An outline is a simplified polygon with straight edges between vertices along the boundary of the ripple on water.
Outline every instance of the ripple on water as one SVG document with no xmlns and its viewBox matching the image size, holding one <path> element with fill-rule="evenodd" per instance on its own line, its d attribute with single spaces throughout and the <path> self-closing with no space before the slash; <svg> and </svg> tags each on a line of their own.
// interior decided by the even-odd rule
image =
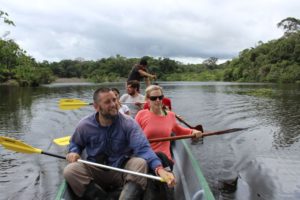
<svg viewBox="0 0 300 200">
<path fill-rule="evenodd" d="M 300 164 L 299 155 L 293 155 L 289 156 L 285 154 L 274 156 L 275 155 L 263 156 L 257 156 L 256 158 L 245 164 L 245 166 L 240 172 L 240 176 L 241 182 L 245 182 L 241 186 L 241 191 L 245 190 L 250 190 L 250 199 L 258 199 L 258 197 L 265 199 L 299 199 L 300 197 L 299 189 L 300 181 Z M 237 194 L 242 195 L 238 191 Z M 244 187 L 248 187 L 247 189 Z"/>
</svg>

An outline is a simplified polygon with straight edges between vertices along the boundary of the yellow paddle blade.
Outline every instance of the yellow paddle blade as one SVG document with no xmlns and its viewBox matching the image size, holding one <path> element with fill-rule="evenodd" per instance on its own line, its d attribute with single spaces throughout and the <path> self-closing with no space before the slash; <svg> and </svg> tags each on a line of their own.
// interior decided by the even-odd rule
<svg viewBox="0 0 300 200">
<path fill-rule="evenodd" d="M 61 99 L 59 102 L 59 108 L 63 110 L 73 110 L 78 109 L 84 106 L 90 105 L 90 104 L 85 102 L 78 99 Z"/>
<path fill-rule="evenodd" d="M 60 99 L 59 104 L 62 105 L 89 105 L 89 103 L 87 103 L 81 100 L 77 99 Z"/>
<path fill-rule="evenodd" d="M 74 110 L 79 109 L 87 105 L 61 105 L 60 103 L 59 108 L 62 110 Z"/>
<path fill-rule="evenodd" d="M 67 136 L 65 137 L 57 138 L 53 140 L 55 144 L 62 146 L 64 146 L 69 145 L 71 136 Z"/>
<path fill-rule="evenodd" d="M 21 153 L 25 153 L 29 154 L 38 153 L 40 154 L 42 151 L 43 150 L 39 149 L 33 147 L 29 145 L 24 143 L 21 141 L 15 139 L 2 136 L 0 136 L 0 143 L 4 148 Z"/>
</svg>

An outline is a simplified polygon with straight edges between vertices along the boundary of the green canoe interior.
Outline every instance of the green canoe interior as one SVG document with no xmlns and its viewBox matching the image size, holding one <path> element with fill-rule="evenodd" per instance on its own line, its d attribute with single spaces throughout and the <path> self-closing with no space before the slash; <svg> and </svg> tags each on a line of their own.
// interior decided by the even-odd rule
<svg viewBox="0 0 300 200">
<path fill-rule="evenodd" d="M 198 163 L 194 157 L 185 140 L 177 141 L 173 147 L 174 159 L 175 160 L 174 173 L 175 174 L 177 183 L 175 189 L 175 194 L 176 200 L 213 200 L 215 199 L 211 191 L 205 178 L 202 173 Z M 64 180 L 58 190 L 55 200 L 72 200 L 76 199 L 76 198 L 71 190 L 68 186 Z"/>
</svg>

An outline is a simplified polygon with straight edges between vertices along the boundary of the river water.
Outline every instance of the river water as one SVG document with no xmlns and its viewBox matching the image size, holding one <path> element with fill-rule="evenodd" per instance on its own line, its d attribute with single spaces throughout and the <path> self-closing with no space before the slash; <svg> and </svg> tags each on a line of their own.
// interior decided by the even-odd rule
<svg viewBox="0 0 300 200">
<path fill-rule="evenodd" d="M 165 92 L 165 96 L 171 97 L 173 110 L 192 125 L 202 124 L 205 130 L 220 130 L 230 128 L 249 128 L 242 131 L 223 135 L 206 137 L 203 142 L 191 146 L 193 152 L 199 163 L 216 199 L 272 199 L 300 199 L 300 85 L 251 84 L 216 82 L 161 82 Z M 100 85 L 88 84 L 53 84 L 35 88 L 25 88 L 0 86 L 0 135 L 16 138 L 26 142 L 32 146 L 46 151 L 64 155 L 66 150 L 62 147 L 57 146 L 51 141 L 55 138 L 70 135 L 79 120 L 93 111 L 93 107 L 85 107 L 81 109 L 64 111 L 58 108 L 58 101 L 62 98 L 78 98 L 87 102 L 92 100 L 93 91 L 100 86 L 117 87 L 124 93 L 124 83 L 113 83 Z M 67 162 L 43 155 L 33 154 L 21 154 L 6 150 L 0 147 L 0 200 L 9 199 L 54 199 L 58 187 L 62 179 L 62 170 Z M 267 95 L 253 95 L 253 91 L 267 91 Z"/>
</svg>

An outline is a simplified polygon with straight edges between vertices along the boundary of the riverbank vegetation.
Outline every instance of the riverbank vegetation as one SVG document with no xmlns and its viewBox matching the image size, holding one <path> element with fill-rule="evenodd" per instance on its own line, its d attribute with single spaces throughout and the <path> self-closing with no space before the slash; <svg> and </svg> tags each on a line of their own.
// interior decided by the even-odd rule
<svg viewBox="0 0 300 200">
<path fill-rule="evenodd" d="M 277 24 L 279 28 L 283 28 L 285 32 L 281 38 L 267 42 L 268 43 L 259 42 L 255 48 L 246 49 L 240 52 L 239 56 L 231 61 L 224 64 L 224 69 L 223 80 L 228 81 L 257 82 L 270 82 L 293 83 L 300 83 L 300 20 L 293 18 L 286 18 Z"/>
<path fill-rule="evenodd" d="M 20 48 L 18 44 L 14 40 L 10 39 L 6 39 L 6 37 L 10 32 L 5 32 L 0 39 L 0 83 L 6 82 L 10 82 L 14 84 L 17 83 L 21 86 L 37 86 L 40 84 L 53 82 L 54 78 L 53 74 L 50 68 L 46 67 L 40 63 L 37 63 L 33 57 L 28 56 L 24 50 Z M 8 18 L 8 14 L 0 10 L 0 20 L 3 20 L 4 23 L 11 26 L 15 26 L 14 22 Z"/>
<path fill-rule="evenodd" d="M 150 73 L 157 74 L 158 80 L 167 81 L 230 81 L 253 82 L 274 82 L 291 83 L 300 82 L 300 20 L 293 18 L 287 18 L 278 23 L 278 27 L 284 29 L 285 33 L 281 38 L 267 42 L 268 43 L 258 42 L 257 47 L 246 49 L 240 52 L 239 56 L 222 64 L 217 64 L 218 58 L 212 57 L 205 60 L 200 64 L 186 64 L 167 58 L 161 58 L 147 57 L 149 69 Z M 61 78 L 81 78 L 95 82 L 103 82 L 118 81 L 126 79 L 134 64 L 138 63 L 141 58 L 127 58 L 119 55 L 94 61 L 87 61 L 81 58 L 74 60 L 62 60 L 58 62 L 50 62 L 46 61 L 40 62 L 36 62 L 34 58 L 28 55 L 25 50 L 21 49 L 17 43 L 10 39 L 6 39 L 7 33 L 0 38 L 0 83 L 7 82 L 16 82 L 22 86 L 38 86 L 38 85 L 52 82 L 56 77 Z M 7 13 L 0 11 L 0 18 L 6 25 L 15 26 L 14 22 L 9 19 Z"/>
<path fill-rule="evenodd" d="M 128 58 L 118 55 L 114 57 L 104 58 L 97 61 L 68 60 L 63 60 L 59 62 L 47 63 L 48 66 L 53 72 L 57 77 L 72 77 L 83 78 L 91 80 L 95 82 L 113 81 L 117 81 L 126 78 L 131 70 L 134 64 L 139 62 L 140 58 Z M 191 81 L 196 80 L 202 81 L 213 80 L 218 80 L 223 76 L 214 71 L 219 68 L 216 63 L 217 59 L 215 58 L 210 58 L 203 64 L 183 64 L 177 61 L 167 58 L 159 58 L 147 57 L 149 68 L 150 73 L 156 74 L 159 80 L 173 81 L 178 80 L 178 81 L 183 80 Z"/>
</svg>

